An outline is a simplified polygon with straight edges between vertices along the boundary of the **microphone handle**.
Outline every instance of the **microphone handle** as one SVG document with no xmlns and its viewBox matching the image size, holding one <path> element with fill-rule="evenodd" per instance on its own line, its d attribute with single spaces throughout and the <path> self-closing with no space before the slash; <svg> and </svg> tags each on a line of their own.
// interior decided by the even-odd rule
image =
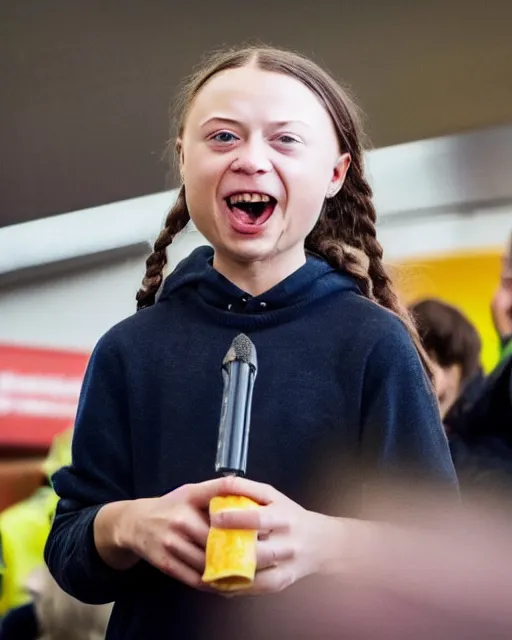
<svg viewBox="0 0 512 640">
<path fill-rule="evenodd" d="M 215 471 L 225 474 L 245 475 L 247 463 L 250 423 L 252 400 L 256 370 L 247 363 L 235 360 L 223 368 L 224 388 Z"/>
</svg>

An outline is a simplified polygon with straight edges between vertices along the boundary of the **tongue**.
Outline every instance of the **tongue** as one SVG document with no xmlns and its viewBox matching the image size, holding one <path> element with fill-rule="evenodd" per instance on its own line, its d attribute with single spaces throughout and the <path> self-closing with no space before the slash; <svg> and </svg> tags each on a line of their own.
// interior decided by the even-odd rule
<svg viewBox="0 0 512 640">
<path fill-rule="evenodd" d="M 275 204 L 269 203 L 265 205 L 262 211 L 259 215 L 255 215 L 251 214 L 244 210 L 236 206 L 234 206 L 232 210 L 236 215 L 241 222 L 245 224 L 260 225 L 267 221 L 273 213 L 274 208 Z"/>
</svg>

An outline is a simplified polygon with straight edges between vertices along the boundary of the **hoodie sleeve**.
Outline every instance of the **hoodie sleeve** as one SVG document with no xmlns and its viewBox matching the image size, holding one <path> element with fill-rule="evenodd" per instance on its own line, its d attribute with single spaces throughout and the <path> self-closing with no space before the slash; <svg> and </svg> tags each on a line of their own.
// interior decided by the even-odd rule
<svg viewBox="0 0 512 640">
<path fill-rule="evenodd" d="M 363 457 L 372 467 L 385 472 L 409 472 L 419 479 L 457 485 L 457 479 L 434 391 L 425 372 L 418 354 L 407 331 L 400 321 L 396 320 L 376 343 L 367 360 L 363 384 L 361 407 Z"/>
<path fill-rule="evenodd" d="M 113 601 L 118 597 L 121 588 L 125 587 L 135 569 L 124 572 L 114 570 L 105 564 L 96 550 L 93 533 L 93 522 L 98 511 L 106 503 L 133 498 L 128 408 L 128 400 L 119 353 L 108 333 L 97 345 L 88 364 L 80 396 L 72 444 L 72 466 L 62 468 L 52 478 L 54 488 L 60 499 L 45 550 L 45 560 L 55 580 L 70 595 L 86 603 L 101 604 Z"/>
</svg>

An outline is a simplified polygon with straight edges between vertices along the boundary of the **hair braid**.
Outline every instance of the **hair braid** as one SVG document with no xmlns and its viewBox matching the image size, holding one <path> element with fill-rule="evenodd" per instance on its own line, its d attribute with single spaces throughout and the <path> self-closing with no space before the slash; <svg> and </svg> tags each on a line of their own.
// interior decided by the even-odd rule
<svg viewBox="0 0 512 640">
<path fill-rule="evenodd" d="M 137 310 L 153 305 L 155 303 L 156 295 L 163 281 L 163 271 L 167 261 L 167 256 L 166 249 L 172 242 L 174 238 L 186 225 L 190 219 L 186 200 L 184 187 L 182 185 L 175 203 L 166 218 L 164 227 L 158 236 L 154 244 L 152 252 L 146 260 L 146 270 L 145 275 L 142 281 L 142 285 L 136 295 L 137 305 Z"/>
<path fill-rule="evenodd" d="M 376 213 L 372 198 L 372 189 L 364 176 L 362 164 L 362 154 L 356 153 L 347 174 L 343 188 L 335 197 L 327 201 L 319 221 L 308 238 L 306 247 L 322 256 L 335 267 L 344 269 L 358 280 L 364 295 L 389 310 L 402 320 L 412 339 L 428 375 L 432 380 L 432 370 L 429 358 L 423 347 L 413 319 L 409 311 L 400 301 L 382 261 L 383 249 L 376 236 Z"/>
</svg>

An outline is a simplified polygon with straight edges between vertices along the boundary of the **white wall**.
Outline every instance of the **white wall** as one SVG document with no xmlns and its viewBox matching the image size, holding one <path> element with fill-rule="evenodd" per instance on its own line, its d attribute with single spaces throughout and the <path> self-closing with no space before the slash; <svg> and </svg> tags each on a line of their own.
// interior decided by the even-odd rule
<svg viewBox="0 0 512 640">
<path fill-rule="evenodd" d="M 100 336 L 111 326 L 135 310 L 135 293 L 143 273 L 143 256 L 99 268 L 73 272 L 68 276 L 39 280 L 27 285 L 0 291 L 0 343 L 67 348 L 89 351 Z"/>
<path fill-rule="evenodd" d="M 89 350 L 106 330 L 135 311 L 135 296 L 144 274 L 146 253 L 99 267 L 72 271 L 68 274 L 41 279 L 25 285 L 0 289 L 0 343 Z M 202 239 L 196 231 L 192 230 L 176 238 L 169 256 L 169 269 L 173 269 Z"/>
<path fill-rule="evenodd" d="M 144 272 L 145 254 L 125 260 L 111 263 L 104 266 L 72 272 L 68 275 L 44 279 L 30 284 L 0 291 L 0 343 L 16 344 L 90 350 L 101 335 L 114 324 L 135 311 L 135 295 Z M 386 259 L 391 263 L 407 257 L 431 255 L 439 252 L 503 246 L 512 228 L 512 204 L 495 209 L 475 211 L 470 214 L 449 214 L 385 220 L 379 229 L 379 236 L 384 245 Z M 169 260 L 171 268 L 203 239 L 197 232 L 192 231 L 176 239 Z"/>
<path fill-rule="evenodd" d="M 503 205 L 457 213 L 425 212 L 420 216 L 412 216 L 404 218 L 385 218 L 378 227 L 378 237 L 384 248 L 386 262 L 392 262 L 404 259 L 456 252 L 504 248 L 512 229 L 512 202 Z"/>
</svg>

